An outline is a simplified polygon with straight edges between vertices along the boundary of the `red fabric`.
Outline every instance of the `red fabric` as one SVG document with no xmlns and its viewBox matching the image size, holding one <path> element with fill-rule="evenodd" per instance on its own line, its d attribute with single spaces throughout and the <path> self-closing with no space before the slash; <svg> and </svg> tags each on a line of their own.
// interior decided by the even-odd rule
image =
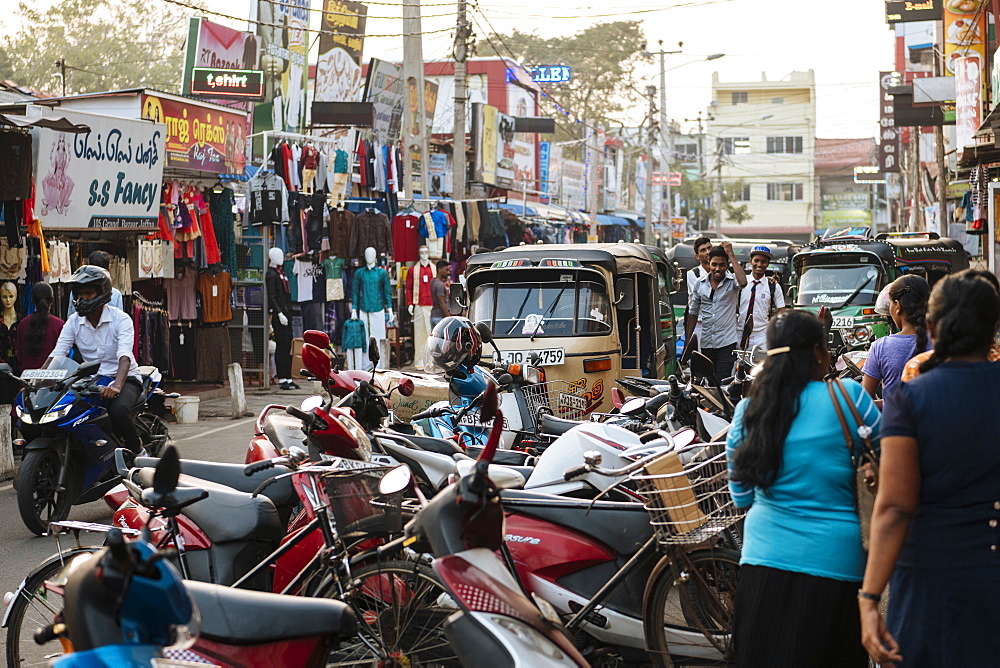
<svg viewBox="0 0 1000 668">
<path fill-rule="evenodd" d="M 359 141 L 356 152 L 359 165 L 361 165 L 360 174 L 360 186 L 366 186 L 370 185 L 367 181 L 367 170 L 365 167 L 367 163 L 367 157 L 364 139 L 359 137 Z"/>
<path fill-rule="evenodd" d="M 412 266 L 407 273 L 405 288 L 405 292 L 407 305 L 414 305 L 412 300 L 413 294 L 413 281 L 417 275 L 420 281 L 419 286 L 418 301 L 417 305 L 424 306 L 433 306 L 433 303 L 430 286 L 436 275 L 436 269 L 434 265 L 430 264 L 425 267 L 419 264 Z"/>
<path fill-rule="evenodd" d="M 214 230 L 214 224 L 211 215 L 210 210 L 206 204 L 205 210 L 200 214 L 200 220 L 206 255 L 206 260 L 208 264 L 221 263 L 221 256 L 219 247 Z"/>
<path fill-rule="evenodd" d="M 394 217 L 392 227 L 394 262 L 414 262 L 418 260 L 419 236 L 419 225 L 420 217 L 413 214 L 401 214 Z"/>
<path fill-rule="evenodd" d="M 274 268 L 282 283 L 285 292 L 290 294 L 290 288 L 288 279 L 281 265 L 274 266 Z"/>
<path fill-rule="evenodd" d="M 285 172 L 283 176 L 286 186 L 289 192 L 295 192 L 291 179 L 291 171 L 294 167 L 292 163 L 292 151 L 291 146 L 286 143 L 281 145 L 282 160 L 285 166 Z"/>
</svg>

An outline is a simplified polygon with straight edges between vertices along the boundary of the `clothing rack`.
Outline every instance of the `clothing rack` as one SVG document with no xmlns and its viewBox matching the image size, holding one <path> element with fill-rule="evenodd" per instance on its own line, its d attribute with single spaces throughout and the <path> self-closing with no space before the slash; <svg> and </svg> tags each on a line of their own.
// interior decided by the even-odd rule
<svg viewBox="0 0 1000 668">
<path fill-rule="evenodd" d="M 133 290 L 131 294 L 133 298 L 140 303 L 140 305 L 151 308 L 164 308 L 164 302 L 144 298 L 138 291 Z"/>
</svg>

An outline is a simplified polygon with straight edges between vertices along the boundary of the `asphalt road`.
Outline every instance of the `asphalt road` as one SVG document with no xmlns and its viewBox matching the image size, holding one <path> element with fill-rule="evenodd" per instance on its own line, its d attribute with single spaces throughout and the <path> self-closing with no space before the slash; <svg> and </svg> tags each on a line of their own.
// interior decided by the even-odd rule
<svg viewBox="0 0 1000 668">
<path fill-rule="evenodd" d="M 248 406 L 254 417 L 231 419 L 231 401 L 227 398 L 201 402 L 199 420 L 196 424 L 169 424 L 169 432 L 182 458 L 187 458 L 223 462 L 243 462 L 247 446 L 253 434 L 255 417 L 264 406 L 270 403 L 298 403 L 312 392 L 305 390 L 307 383 L 300 381 L 304 389 L 284 392 L 262 393 L 247 393 Z M 50 537 L 37 537 L 25 528 L 17 511 L 16 492 L 9 481 L 0 485 L 0 593 L 13 591 L 32 568 L 56 551 L 55 540 Z M 75 507 L 68 518 L 74 520 L 107 523 L 112 519 L 112 511 L 102 500 Z M 91 534 L 90 544 L 101 544 L 103 535 Z M 6 633 L 0 633 L 0 647 L 5 646 Z M 63 546 L 68 545 L 63 537 Z"/>
</svg>

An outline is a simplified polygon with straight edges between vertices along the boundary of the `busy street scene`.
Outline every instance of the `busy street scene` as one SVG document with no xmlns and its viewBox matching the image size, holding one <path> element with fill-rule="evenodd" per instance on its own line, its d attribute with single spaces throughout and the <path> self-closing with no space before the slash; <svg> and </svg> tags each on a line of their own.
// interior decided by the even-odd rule
<svg viewBox="0 0 1000 668">
<path fill-rule="evenodd" d="M 7 667 L 492 668 L 735 666 L 746 668 L 974 668 L 1000 665 L 1000 82 L 999 0 L 859 0 L 791 5 L 777 0 L 652 0 L 590 4 L 568 0 L 8 0 L 0 13 L 0 642 Z"/>
</svg>

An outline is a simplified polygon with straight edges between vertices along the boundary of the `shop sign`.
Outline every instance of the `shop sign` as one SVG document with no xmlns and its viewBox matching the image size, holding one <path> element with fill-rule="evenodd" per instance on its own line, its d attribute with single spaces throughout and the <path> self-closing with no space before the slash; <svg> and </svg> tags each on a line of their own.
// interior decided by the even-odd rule
<svg viewBox="0 0 1000 668">
<path fill-rule="evenodd" d="M 860 166 L 854 168 L 854 182 L 858 184 L 884 184 L 887 180 L 885 171 L 879 167 L 873 166 Z"/>
<path fill-rule="evenodd" d="M 530 132 L 514 132 L 511 144 L 513 151 L 513 180 L 515 187 L 531 189 L 539 189 L 536 178 L 536 150 L 537 138 L 535 134 Z M 508 85 L 507 108 L 514 118 L 533 117 L 536 112 L 536 104 L 534 92 L 517 85 Z"/>
<path fill-rule="evenodd" d="M 540 142 L 539 147 L 539 191 L 545 194 L 542 196 L 543 203 L 548 203 L 548 194 L 550 190 L 549 185 L 549 174 L 551 150 L 551 142 Z"/>
<path fill-rule="evenodd" d="M 944 33 L 944 62 L 947 75 L 955 75 L 959 60 L 965 58 L 973 58 L 978 60 L 978 71 L 981 75 L 986 55 L 987 13 L 982 6 L 986 0 L 945 0 L 943 17 Z"/>
<path fill-rule="evenodd" d="M 448 166 L 448 155 L 441 153 L 434 153 L 429 155 L 428 162 L 429 160 L 428 172 L 430 180 L 430 191 L 432 196 L 441 196 L 445 193 L 452 193 L 451 175 Z"/>
<path fill-rule="evenodd" d="M 376 138 L 382 143 L 393 143 L 400 139 L 403 108 L 402 73 L 400 65 L 372 58 L 370 62 L 364 92 L 364 100 L 371 103 L 374 108 L 374 123 L 373 128 Z"/>
<path fill-rule="evenodd" d="M 35 213 L 45 228 L 156 228 L 165 155 L 166 127 L 162 124 L 59 109 L 59 114 L 72 122 L 89 126 L 92 131 L 82 134 L 72 134 L 39 128 L 38 159 L 35 167 L 36 199 Z"/>
<path fill-rule="evenodd" d="M 822 215 L 824 224 L 829 227 L 858 226 L 869 226 L 871 223 L 871 211 L 863 209 L 846 210 L 823 210 Z"/>
<path fill-rule="evenodd" d="M 974 137 L 982 122 L 982 111 L 981 97 L 982 85 L 981 60 L 976 57 L 958 58 L 955 69 L 956 93 L 956 145 L 960 160 L 967 146 L 974 143 Z"/>
<path fill-rule="evenodd" d="M 257 22 L 257 38 L 259 42 L 259 61 L 254 69 L 259 69 L 265 72 L 265 101 L 255 106 L 253 118 L 254 133 L 270 130 L 300 133 L 305 128 L 307 88 L 309 38 L 309 22 L 311 11 L 311 0 L 285 0 L 278 2 L 271 0 L 257 0 L 251 3 L 251 20 Z"/>
<path fill-rule="evenodd" d="M 682 174 L 678 172 L 653 172 L 651 183 L 654 185 L 665 185 L 673 187 L 680 187 L 682 184 Z"/>
<path fill-rule="evenodd" d="M 898 130 L 895 124 L 895 109 L 893 97 L 888 92 L 890 87 L 896 84 L 899 77 L 898 73 L 882 71 L 880 75 L 880 119 L 878 153 L 878 165 L 882 172 L 900 172 L 899 164 L 900 142 Z"/>
<path fill-rule="evenodd" d="M 479 107 L 480 118 L 479 129 L 480 127 L 477 157 L 480 177 L 480 181 L 489 185 L 497 185 L 497 179 L 498 151 L 501 144 L 498 139 L 498 120 L 499 112 L 495 106 L 484 104 Z"/>
<path fill-rule="evenodd" d="M 205 68 L 217 70 L 257 70 L 258 58 L 257 37 L 252 33 L 240 31 L 197 17 L 191 17 L 189 29 L 182 90 L 193 90 L 193 73 L 196 68 Z"/>
<path fill-rule="evenodd" d="M 571 68 L 565 65 L 544 65 L 526 68 L 535 83 L 565 83 L 571 81 L 572 77 L 572 73 Z"/>
<path fill-rule="evenodd" d="M 368 8 L 362 3 L 349 0 L 326 0 L 323 5 L 322 31 L 319 36 L 318 58 L 316 68 L 315 101 L 352 102 L 357 101 L 362 82 L 360 65 L 363 48 Z"/>
<path fill-rule="evenodd" d="M 942 16 L 942 0 L 887 0 L 885 4 L 886 20 L 890 25 L 902 22 L 910 22 L 940 20 Z"/>
<path fill-rule="evenodd" d="M 864 192 L 857 192 L 855 193 L 834 193 L 822 194 L 821 199 L 821 206 L 823 211 L 850 210 L 863 210 L 869 208 L 869 194 Z"/>
<path fill-rule="evenodd" d="M 194 68 L 192 72 L 192 78 L 190 91 L 192 95 L 206 97 L 224 99 L 228 98 L 258 100 L 263 99 L 264 91 L 263 71 L 257 70 L 243 70 L 208 68 Z"/>
<path fill-rule="evenodd" d="M 144 94 L 142 105 L 143 118 L 167 124 L 166 147 L 166 166 L 173 168 L 181 168 L 223 174 L 242 174 L 245 166 L 245 140 L 246 118 L 243 114 L 225 111 L 176 100 Z"/>
</svg>

